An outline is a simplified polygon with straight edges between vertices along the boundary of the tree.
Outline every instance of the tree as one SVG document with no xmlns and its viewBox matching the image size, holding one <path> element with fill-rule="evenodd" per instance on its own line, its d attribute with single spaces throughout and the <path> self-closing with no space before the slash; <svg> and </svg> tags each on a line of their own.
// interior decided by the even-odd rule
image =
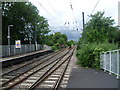
<svg viewBox="0 0 120 90">
<path fill-rule="evenodd" d="M 11 44 L 14 44 L 14 41 L 18 39 L 20 39 L 22 43 L 23 44 L 27 43 L 28 44 L 31 40 L 33 44 L 35 40 L 35 33 L 37 37 L 37 40 L 38 42 L 43 44 L 44 43 L 44 36 L 49 32 L 50 32 L 49 28 L 47 27 L 49 26 L 47 20 L 43 17 L 39 15 L 39 12 L 36 7 L 29 2 L 20 2 L 6 3 L 6 2 L 2 4 L 3 13 L 2 14 L 3 30 L 3 34 L 2 36 L 3 40 L 3 44 L 7 44 L 7 37 L 6 39 L 7 35 L 7 31 L 8 25 L 11 25 L 12 23 L 13 27 L 11 29 L 11 34 L 12 32 L 11 39 Z M 25 42 L 24 40 L 26 39 L 27 41 Z M 41 41 L 42 39 L 43 41 Z"/>
<path fill-rule="evenodd" d="M 54 44 L 55 43 L 59 43 L 59 45 L 64 44 L 66 47 L 67 40 L 67 36 L 64 34 L 60 34 L 62 33 L 58 32 L 54 34 L 53 39 Z"/>
<path fill-rule="evenodd" d="M 53 49 L 56 50 L 60 48 L 62 47 L 60 46 L 67 46 L 67 36 L 64 34 L 59 33 L 61 32 L 55 32 L 57 33 L 45 36 L 45 44 L 51 46 L 52 46 Z"/>
<path fill-rule="evenodd" d="M 72 46 L 76 44 L 76 42 L 72 40 L 68 41 L 67 40 L 67 45 L 70 46 Z"/>
<path fill-rule="evenodd" d="M 89 16 L 92 18 L 86 23 L 85 27 L 85 31 L 83 31 L 82 36 L 83 34 L 83 38 L 84 38 L 86 42 L 103 42 L 108 40 L 109 41 L 113 40 L 115 36 L 114 37 L 114 32 L 115 32 L 117 28 L 113 26 L 114 22 L 113 18 L 112 20 L 111 17 L 106 17 L 104 16 L 104 12 L 97 12 L 96 14 Z M 113 36 L 112 38 L 110 37 Z"/>
<path fill-rule="evenodd" d="M 114 20 L 110 17 L 106 17 L 104 16 L 104 12 L 99 12 L 95 13 L 96 14 L 89 16 L 92 18 L 86 23 L 85 28 L 82 34 L 82 37 L 79 39 L 77 49 L 78 64 L 82 65 L 84 67 L 96 68 L 99 69 L 100 67 L 100 52 L 112 50 L 118 49 L 118 44 L 116 44 L 120 42 L 120 37 L 119 39 L 120 33 L 120 31 L 116 28 L 118 27 L 113 26 L 114 24 Z"/>
<path fill-rule="evenodd" d="M 66 43 L 65 38 L 61 37 L 61 39 L 60 37 L 58 41 L 59 45 L 64 44 L 62 45 L 66 45 Z"/>
<path fill-rule="evenodd" d="M 53 38 L 53 34 L 49 34 L 51 35 L 46 35 L 45 40 L 45 44 L 49 46 L 53 46 L 54 45 Z"/>
<path fill-rule="evenodd" d="M 115 39 L 114 41 L 116 44 L 117 42 L 120 48 L 120 30 L 116 30 L 116 32 L 114 32 L 114 37 Z M 112 37 L 111 36 L 111 38 L 112 38 Z"/>
</svg>

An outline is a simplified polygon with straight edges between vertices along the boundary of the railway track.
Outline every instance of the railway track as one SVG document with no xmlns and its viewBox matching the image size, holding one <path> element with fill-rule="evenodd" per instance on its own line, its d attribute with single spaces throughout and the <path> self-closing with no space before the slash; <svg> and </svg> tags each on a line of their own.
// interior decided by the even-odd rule
<svg viewBox="0 0 120 90">
<path fill-rule="evenodd" d="M 3 80 L 5 80 L 7 81 L 2 84 L 2 88 L 3 90 L 10 89 L 20 89 L 24 88 L 30 90 L 37 88 L 53 88 L 54 90 L 60 88 L 60 87 L 64 88 L 68 79 L 70 74 L 69 65 L 71 58 L 73 54 L 73 52 L 75 48 L 71 48 L 73 49 L 67 50 L 61 52 L 63 53 L 59 52 L 57 54 L 53 54 L 53 55 L 48 57 L 44 60 L 40 62 L 40 61 L 36 63 L 33 64 L 35 65 L 30 65 L 34 63 L 31 63 L 27 66 L 34 66 L 28 69 L 26 69 L 27 67 L 25 65 L 25 68 L 15 70 L 16 71 L 10 71 L 8 74 L 8 72 L 2 75 L 3 76 Z M 25 69 L 27 70 L 23 71 Z M 14 78 L 11 78 L 12 77 Z"/>
<path fill-rule="evenodd" d="M 32 63 L 34 63 L 39 60 L 44 58 L 44 57 L 52 55 L 53 53 L 51 53 L 41 56 L 37 58 L 33 58 L 34 59 L 28 60 L 28 61 L 24 61 L 25 62 L 19 63 L 19 64 L 11 65 L 12 66 L 4 67 L 2 68 L 2 72 L 1 75 L 4 75 L 6 73 L 10 72 L 10 71 L 14 71 L 14 70 L 18 69 L 24 66 Z M 55 52 L 54 52 L 55 53 Z"/>
<path fill-rule="evenodd" d="M 11 82 L 9 81 L 15 79 L 15 77 L 20 76 L 24 73 L 28 71 L 28 70 L 32 70 L 31 69 L 36 67 L 41 64 L 47 61 L 51 58 L 60 53 L 61 51 L 53 53 L 47 57 L 46 58 L 46 54 L 44 57 L 38 58 L 37 59 L 30 62 L 22 65 L 21 67 L 21 65 L 14 69 L 10 70 L 9 71 L 4 73 L 1 75 L 2 77 L 3 86 L 5 83 Z M 11 69 L 11 68 L 10 67 L 10 69 Z M 9 76 L 10 76 L 10 77 L 9 78 Z M 7 77 L 7 78 L 6 79 L 6 77 Z"/>
<path fill-rule="evenodd" d="M 34 62 L 34 64 L 40 61 L 39 60 L 41 60 L 41 61 L 45 59 L 44 58 L 48 57 L 48 56 L 52 58 L 54 56 L 60 53 L 61 51 L 62 53 L 63 48 L 62 50 L 48 54 L 37 58 L 33 58 L 31 61 L 27 61 L 20 64 L 15 65 L 7 67 L 2 69 L 2 74 L 0 76 L 3 76 L 9 73 L 13 73 L 12 72 L 25 67 L 31 64 L 31 66 Z M 53 56 L 52 57 L 52 55 L 53 55 Z"/>
</svg>

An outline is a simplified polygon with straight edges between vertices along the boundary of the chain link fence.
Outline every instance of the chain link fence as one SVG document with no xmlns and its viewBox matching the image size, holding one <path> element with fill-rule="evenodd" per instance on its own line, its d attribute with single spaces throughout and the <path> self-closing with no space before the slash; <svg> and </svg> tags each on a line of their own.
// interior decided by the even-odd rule
<svg viewBox="0 0 120 90">
<path fill-rule="evenodd" d="M 119 78 L 120 74 L 120 50 L 111 50 L 113 51 L 101 52 L 100 55 L 100 66 L 103 70 L 104 68 L 104 71 L 109 71 L 110 75 L 112 73 L 118 76 L 116 77 Z"/>
<path fill-rule="evenodd" d="M 21 45 L 21 48 L 16 48 L 15 45 L 10 45 L 10 55 L 9 54 L 9 49 L 8 51 L 9 46 L 7 45 L 0 45 L 0 50 L 3 50 L 1 52 L 3 53 L 0 53 L 0 57 L 5 57 L 13 55 L 24 53 L 35 51 L 35 45 L 33 44 L 29 45 Z M 44 45 L 37 44 L 37 46 L 36 50 L 48 49 L 50 47 L 46 45 L 47 48 L 44 48 Z"/>
</svg>

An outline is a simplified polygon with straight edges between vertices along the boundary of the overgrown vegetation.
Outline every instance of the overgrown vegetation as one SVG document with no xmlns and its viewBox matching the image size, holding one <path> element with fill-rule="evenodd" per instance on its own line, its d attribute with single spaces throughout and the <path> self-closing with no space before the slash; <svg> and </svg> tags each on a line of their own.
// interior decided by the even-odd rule
<svg viewBox="0 0 120 90">
<path fill-rule="evenodd" d="M 78 64 L 80 64 L 84 67 L 96 68 L 99 69 L 100 67 L 99 68 L 100 62 L 100 52 L 104 51 L 113 50 L 118 48 L 118 45 L 113 43 L 109 44 L 111 43 L 106 42 L 100 43 L 95 43 L 97 42 L 93 43 L 88 43 L 81 46 L 81 49 L 78 49 L 77 54 L 78 60 L 79 58 Z"/>
<path fill-rule="evenodd" d="M 71 46 L 76 43 L 74 42 L 76 41 L 70 40 L 69 42 L 66 34 L 62 34 L 59 32 L 54 33 L 56 34 L 47 35 L 46 38 L 45 44 L 51 46 L 53 50 L 57 50 L 61 48 L 68 47 L 66 46 Z"/>
<path fill-rule="evenodd" d="M 118 45 L 120 45 L 120 40 L 119 35 L 120 37 L 120 32 L 117 27 L 113 26 L 114 24 L 114 20 L 110 17 L 106 17 L 104 16 L 104 12 L 98 12 L 95 14 L 90 16 L 91 19 L 86 23 L 85 28 L 83 31 L 82 36 L 79 40 L 77 50 L 78 48 L 77 52 L 78 62 L 76 62 L 84 67 L 95 68 L 99 69 L 100 67 L 100 52 L 105 51 L 111 50 L 118 49 Z"/>
</svg>

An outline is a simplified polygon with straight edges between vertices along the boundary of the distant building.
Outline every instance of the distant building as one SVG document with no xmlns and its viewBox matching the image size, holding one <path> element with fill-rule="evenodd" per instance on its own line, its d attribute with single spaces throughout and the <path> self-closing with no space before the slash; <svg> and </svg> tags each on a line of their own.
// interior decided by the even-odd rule
<svg viewBox="0 0 120 90">
<path fill-rule="evenodd" d="M 120 28 L 120 0 L 118 3 L 118 25 Z"/>
</svg>

